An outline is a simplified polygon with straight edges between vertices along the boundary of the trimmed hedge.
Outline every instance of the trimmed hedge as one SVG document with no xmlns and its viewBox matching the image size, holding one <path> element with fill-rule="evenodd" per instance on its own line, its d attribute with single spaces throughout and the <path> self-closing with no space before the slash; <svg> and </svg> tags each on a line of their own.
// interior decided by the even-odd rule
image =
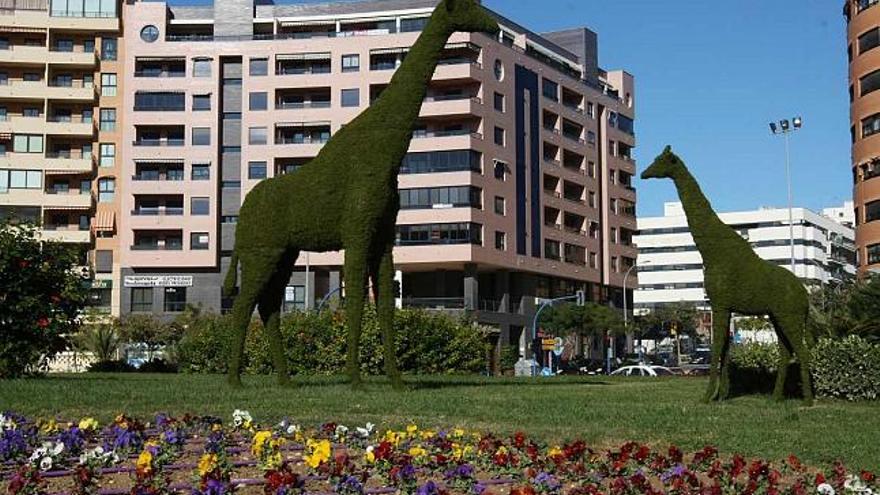
<svg viewBox="0 0 880 495">
<path fill-rule="evenodd" d="M 395 312 L 396 348 L 401 372 L 419 374 L 462 374 L 481 373 L 487 370 L 490 347 L 483 328 L 445 315 L 415 310 L 400 310 Z M 346 344 L 347 330 L 343 312 L 324 312 L 320 314 L 312 313 L 296 313 L 286 316 L 280 325 L 287 366 L 292 374 L 313 375 L 336 375 L 346 371 Z M 230 339 L 234 331 L 231 318 L 205 314 L 189 324 L 177 349 L 179 371 L 186 373 L 226 373 Z M 384 371 L 381 333 L 374 306 L 365 309 L 360 350 L 360 372 L 376 376 Z M 273 360 L 262 324 L 253 319 L 250 326 L 244 352 L 244 370 L 251 374 L 271 374 L 274 370 Z"/>
<path fill-rule="evenodd" d="M 816 394 L 822 397 L 853 401 L 864 400 L 877 400 L 880 396 L 880 344 L 875 344 L 857 336 L 850 336 L 843 339 L 821 339 L 813 350 L 811 370 Z M 765 392 L 773 388 L 778 366 L 778 347 L 774 344 L 753 343 L 733 347 L 732 362 L 737 378 L 733 383 L 734 389 L 737 393 Z M 787 390 L 798 386 L 797 381 L 790 381 L 786 383 Z M 790 373 L 790 377 L 798 375 Z"/>
</svg>

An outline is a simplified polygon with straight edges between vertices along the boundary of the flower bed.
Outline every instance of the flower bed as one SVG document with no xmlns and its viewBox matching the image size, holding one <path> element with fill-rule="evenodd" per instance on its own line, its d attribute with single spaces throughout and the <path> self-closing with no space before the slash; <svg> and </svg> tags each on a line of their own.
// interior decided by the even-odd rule
<svg viewBox="0 0 880 495">
<path fill-rule="evenodd" d="M 30 419 L 11 413 L 0 414 L 0 478 L 8 495 L 224 495 L 236 493 L 260 495 L 368 495 L 392 494 L 413 495 L 474 495 L 779 494 L 880 494 L 880 484 L 872 472 L 851 473 L 838 462 L 825 471 L 802 465 L 795 456 L 774 464 L 764 460 L 748 460 L 739 455 L 723 456 L 711 446 L 688 456 L 675 447 L 661 450 L 630 442 L 614 450 L 595 451 L 580 440 L 558 445 L 546 445 L 520 433 L 508 438 L 458 429 L 430 430 L 411 425 L 402 431 L 377 429 L 371 424 L 353 428 L 329 422 L 309 430 L 287 419 L 271 427 L 258 425 L 248 412 L 235 410 L 230 421 L 209 417 L 188 416 L 175 418 L 160 414 L 147 423 L 121 415 L 105 426 L 88 417 L 74 423 Z"/>
</svg>

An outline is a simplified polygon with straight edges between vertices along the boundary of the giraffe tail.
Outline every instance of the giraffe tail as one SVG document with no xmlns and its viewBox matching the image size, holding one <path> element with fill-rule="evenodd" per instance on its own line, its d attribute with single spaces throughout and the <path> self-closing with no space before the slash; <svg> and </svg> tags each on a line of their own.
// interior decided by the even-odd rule
<svg viewBox="0 0 880 495">
<path fill-rule="evenodd" d="M 225 297 L 232 297 L 238 282 L 238 255 L 237 251 L 233 251 L 230 264 L 224 283 L 222 292 Z"/>
</svg>

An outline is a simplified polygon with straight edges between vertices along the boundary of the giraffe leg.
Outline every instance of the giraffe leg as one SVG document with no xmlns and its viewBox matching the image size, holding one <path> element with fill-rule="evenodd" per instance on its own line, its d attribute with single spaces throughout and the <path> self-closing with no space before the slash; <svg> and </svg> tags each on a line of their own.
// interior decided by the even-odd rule
<svg viewBox="0 0 880 495">
<path fill-rule="evenodd" d="M 394 277 L 394 272 L 392 252 L 393 246 L 389 246 L 372 272 L 372 281 L 374 296 L 376 302 L 379 324 L 382 334 L 384 350 L 384 365 L 385 371 L 395 389 L 401 389 L 403 384 L 397 364 L 396 347 L 396 334 L 393 321 L 394 311 L 394 295 L 393 291 Z"/>
<path fill-rule="evenodd" d="M 240 252 L 239 256 L 242 272 L 240 291 L 235 300 L 232 315 L 234 334 L 229 358 L 228 381 L 232 386 L 241 387 L 240 377 L 243 365 L 243 357 L 248 327 L 258 300 L 272 276 L 283 253 L 281 250 L 260 249 Z"/>
<path fill-rule="evenodd" d="M 782 327 L 774 321 L 774 326 L 777 327 L 778 338 L 779 358 L 777 376 L 773 394 L 774 400 L 781 401 L 785 399 L 785 384 L 787 380 L 788 370 L 791 360 L 792 355 L 789 343 L 785 335 Z"/>
<path fill-rule="evenodd" d="M 723 401 L 729 399 L 731 394 L 731 375 L 732 347 L 733 343 L 729 336 L 729 322 L 727 326 L 726 336 L 722 352 L 719 388 L 719 395 L 718 400 Z"/>
<path fill-rule="evenodd" d="M 346 292 L 346 298 L 345 303 L 348 328 L 347 345 L 347 360 L 346 367 L 352 387 L 359 388 L 363 385 L 360 370 L 360 343 L 365 294 L 365 287 L 367 280 L 367 262 L 366 249 L 353 246 L 346 246 L 344 272 Z"/>
<path fill-rule="evenodd" d="M 728 338 L 730 316 L 729 312 L 722 310 L 713 310 L 713 340 L 712 359 L 709 384 L 707 391 L 704 397 L 704 402 L 709 402 L 720 399 L 720 374 L 723 364 L 724 352 Z"/>
<path fill-rule="evenodd" d="M 801 317 L 791 317 L 788 326 L 784 330 L 792 347 L 794 355 L 797 357 L 800 373 L 803 400 L 805 405 L 812 406 L 814 401 L 811 367 L 812 355 L 811 356 L 812 336 L 808 334 L 809 330 L 806 327 L 806 316 Z M 801 314 L 806 315 L 808 311 L 805 309 Z"/>
<path fill-rule="evenodd" d="M 296 253 L 291 259 L 282 261 L 289 267 L 279 267 L 263 292 L 259 302 L 259 312 L 267 335 L 275 369 L 278 376 L 278 383 L 282 386 L 288 386 L 290 382 L 282 335 L 280 330 L 281 316 L 281 310 L 283 302 L 283 297 L 285 288 L 290 279 L 293 264 L 297 258 Z"/>
</svg>

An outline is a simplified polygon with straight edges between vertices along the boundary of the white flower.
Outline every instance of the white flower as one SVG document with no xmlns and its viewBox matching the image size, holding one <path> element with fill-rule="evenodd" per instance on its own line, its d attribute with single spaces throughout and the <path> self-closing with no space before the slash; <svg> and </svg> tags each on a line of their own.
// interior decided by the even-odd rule
<svg viewBox="0 0 880 495">
<path fill-rule="evenodd" d="M 248 411 L 236 409 L 233 413 L 233 422 L 234 426 L 239 427 L 249 425 L 252 421 L 252 417 Z"/>
<path fill-rule="evenodd" d="M 836 492 L 832 486 L 826 483 L 822 483 L 824 484 L 820 484 L 817 488 L 817 493 L 820 495 L 835 495 Z"/>
<path fill-rule="evenodd" d="M 344 438 L 347 434 L 349 430 L 349 428 L 343 425 L 338 425 L 336 428 L 335 432 L 335 436 L 338 438 Z"/>
<path fill-rule="evenodd" d="M 41 458 L 45 456 L 47 453 L 47 449 L 44 447 L 39 447 L 34 450 L 30 458 L 30 461 L 36 461 Z"/>
<path fill-rule="evenodd" d="M 60 442 L 57 442 L 53 447 L 51 451 L 51 452 L 53 456 L 57 456 L 59 455 L 63 452 L 64 448 L 64 444 Z"/>
<path fill-rule="evenodd" d="M 363 427 L 358 427 L 356 430 L 358 436 L 365 439 L 371 436 L 372 433 L 375 426 L 373 423 L 368 423 Z"/>
<path fill-rule="evenodd" d="M 86 451 L 79 456 L 79 463 L 80 465 L 84 465 L 88 463 L 90 459 L 89 455 Z"/>
<path fill-rule="evenodd" d="M 51 457 L 45 457 L 41 459 L 40 464 L 40 469 L 44 471 L 47 471 L 51 469 L 53 464 L 53 461 Z"/>
<path fill-rule="evenodd" d="M 859 478 L 853 475 L 847 477 L 844 483 L 844 487 L 847 493 L 855 493 L 859 494 L 872 495 L 873 491 Z"/>
<path fill-rule="evenodd" d="M 286 431 L 288 435 L 293 435 L 300 432 L 301 430 L 300 426 L 295 424 L 292 424 L 287 427 Z"/>
</svg>

